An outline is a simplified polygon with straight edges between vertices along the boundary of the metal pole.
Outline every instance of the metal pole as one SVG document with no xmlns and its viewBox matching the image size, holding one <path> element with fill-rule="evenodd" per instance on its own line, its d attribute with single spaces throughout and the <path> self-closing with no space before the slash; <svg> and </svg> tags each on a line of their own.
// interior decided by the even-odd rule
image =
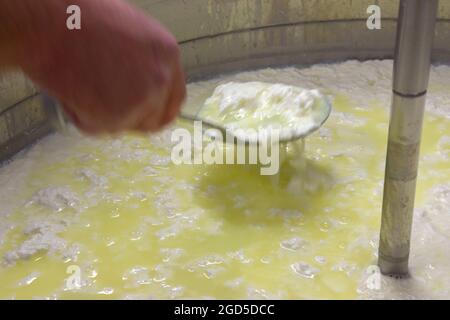
<svg viewBox="0 0 450 320">
<path fill-rule="evenodd" d="M 394 64 L 393 92 L 388 140 L 381 225 L 378 263 L 382 273 L 399 276 L 408 274 L 408 263 L 416 183 L 424 108 L 429 76 L 430 63 L 438 0 L 401 0 L 400 4 Z"/>
</svg>

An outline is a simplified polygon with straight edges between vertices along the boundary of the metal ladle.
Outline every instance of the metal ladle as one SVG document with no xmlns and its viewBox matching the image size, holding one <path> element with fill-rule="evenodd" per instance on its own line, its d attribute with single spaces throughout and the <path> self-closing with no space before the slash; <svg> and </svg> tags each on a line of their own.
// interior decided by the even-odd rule
<svg viewBox="0 0 450 320">
<path fill-rule="evenodd" d="M 61 106 L 58 101 L 46 94 L 42 92 L 42 102 L 47 113 L 49 114 L 54 127 L 58 130 L 65 131 L 67 118 L 62 110 Z M 199 111 L 195 114 L 190 114 L 183 111 L 178 116 L 180 119 L 192 122 L 201 121 L 202 125 L 207 129 L 213 129 L 219 131 L 225 138 L 228 134 L 235 138 L 233 140 L 235 144 L 239 141 L 243 143 L 248 143 L 252 144 L 253 142 L 242 139 L 237 136 L 233 135 L 233 131 L 226 128 L 226 126 L 198 116 Z M 286 143 L 301 139 L 311 134 L 320 128 L 328 118 L 331 112 L 332 107 L 327 98 L 324 102 L 327 107 L 326 111 L 319 120 L 317 124 L 304 130 L 293 130 L 291 135 L 283 137 L 277 141 L 280 143 Z"/>
<path fill-rule="evenodd" d="M 262 141 L 251 141 L 248 139 L 243 139 L 243 138 L 233 134 L 233 130 L 228 129 L 225 125 L 220 123 L 214 122 L 210 120 L 199 116 L 201 109 L 194 115 L 182 111 L 179 116 L 180 119 L 191 121 L 201 121 L 202 125 L 209 129 L 213 129 L 219 131 L 223 137 L 230 135 L 234 137 L 233 141 L 235 143 L 239 141 L 243 143 L 258 144 Z M 326 112 L 323 113 L 315 125 L 311 127 L 299 129 L 300 128 L 294 128 L 289 135 L 284 135 L 277 141 L 282 144 L 302 139 L 311 134 L 320 128 L 326 121 L 329 117 L 331 113 L 332 107 L 331 103 L 325 96 L 323 102 L 326 107 Z"/>
</svg>

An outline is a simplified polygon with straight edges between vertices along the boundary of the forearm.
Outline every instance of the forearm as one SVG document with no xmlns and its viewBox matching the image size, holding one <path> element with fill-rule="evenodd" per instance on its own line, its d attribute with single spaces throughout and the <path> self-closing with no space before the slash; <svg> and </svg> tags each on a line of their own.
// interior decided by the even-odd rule
<svg viewBox="0 0 450 320">
<path fill-rule="evenodd" d="M 14 66 L 18 64 L 17 56 L 22 51 L 32 49 L 32 43 L 36 41 L 41 41 L 42 37 L 47 36 L 49 37 L 60 29 L 65 27 L 66 11 L 67 6 L 71 3 L 83 2 L 84 0 L 7 0 L 0 0 L 0 67 L 10 66 Z"/>
</svg>

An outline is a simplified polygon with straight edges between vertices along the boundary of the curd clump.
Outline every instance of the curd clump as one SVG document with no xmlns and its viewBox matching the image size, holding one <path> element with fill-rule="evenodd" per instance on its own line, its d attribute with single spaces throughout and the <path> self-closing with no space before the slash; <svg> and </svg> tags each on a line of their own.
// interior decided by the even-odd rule
<svg viewBox="0 0 450 320">
<path fill-rule="evenodd" d="M 274 84 L 263 82 L 253 81 L 251 82 L 230 82 L 217 86 L 212 94 L 205 102 L 199 116 L 214 123 L 221 124 L 231 131 L 239 129 L 249 129 L 261 131 L 280 130 L 280 140 L 288 137 L 311 132 L 320 127 L 329 115 L 331 107 L 325 96 L 315 89 L 311 90 L 278 83 Z"/>
</svg>

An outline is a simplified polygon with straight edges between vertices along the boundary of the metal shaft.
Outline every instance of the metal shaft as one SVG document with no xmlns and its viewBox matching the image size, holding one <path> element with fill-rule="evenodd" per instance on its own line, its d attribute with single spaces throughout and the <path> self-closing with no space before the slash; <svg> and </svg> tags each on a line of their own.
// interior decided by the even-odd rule
<svg viewBox="0 0 450 320">
<path fill-rule="evenodd" d="M 422 126 L 426 94 L 428 85 L 432 45 L 438 4 L 438 0 L 401 0 L 400 4 L 394 64 L 393 91 L 388 140 L 384 188 L 378 264 L 383 274 L 404 275 L 408 273 L 408 264 L 414 203 Z"/>
</svg>

